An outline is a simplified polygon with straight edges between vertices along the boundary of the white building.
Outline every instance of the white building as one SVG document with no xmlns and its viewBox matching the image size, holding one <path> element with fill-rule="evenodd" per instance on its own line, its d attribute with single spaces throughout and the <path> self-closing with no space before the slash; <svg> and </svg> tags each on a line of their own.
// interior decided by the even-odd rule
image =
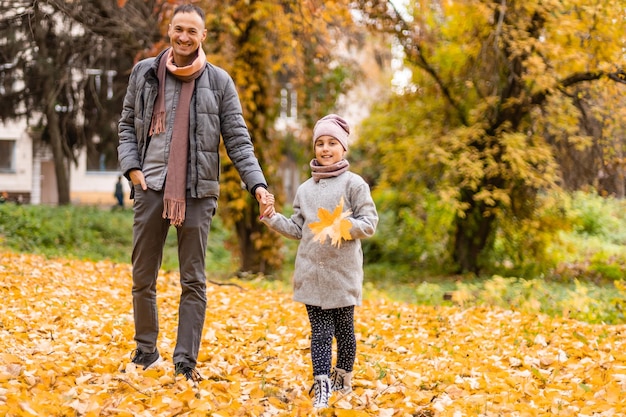
<svg viewBox="0 0 626 417">
<path fill-rule="evenodd" d="M 0 193 L 5 193 L 9 200 L 33 204 L 58 204 L 58 197 L 54 164 L 50 149 L 46 146 L 34 141 L 29 133 L 25 120 L 17 122 L 0 123 Z M 72 164 L 70 168 L 70 184 L 71 200 L 73 204 L 90 204 L 106 206 L 112 206 L 117 202 L 113 196 L 115 184 L 120 173 L 115 171 L 90 171 L 87 167 L 87 153 L 85 149 L 78 155 L 78 165 Z M 126 181 L 122 181 L 125 188 L 126 198 L 130 192 Z"/>
</svg>

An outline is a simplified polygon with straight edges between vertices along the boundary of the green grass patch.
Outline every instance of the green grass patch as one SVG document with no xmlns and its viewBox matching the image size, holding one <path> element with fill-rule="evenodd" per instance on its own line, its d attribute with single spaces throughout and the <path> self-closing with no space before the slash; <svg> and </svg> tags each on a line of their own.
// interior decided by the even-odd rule
<svg viewBox="0 0 626 417">
<path fill-rule="evenodd" d="M 0 246 L 19 252 L 38 254 L 48 257 L 63 257 L 93 261 L 104 260 L 120 263 L 131 263 L 133 214 L 132 210 L 110 210 L 89 206 L 48 206 L 18 205 L 10 203 L 0 204 Z M 221 225 L 220 219 L 216 217 L 213 222 L 207 249 L 207 270 L 233 272 L 233 263 L 230 252 L 223 245 L 228 234 Z M 177 270 L 178 264 L 176 230 L 171 227 L 165 243 L 162 266 L 163 270 Z"/>
</svg>

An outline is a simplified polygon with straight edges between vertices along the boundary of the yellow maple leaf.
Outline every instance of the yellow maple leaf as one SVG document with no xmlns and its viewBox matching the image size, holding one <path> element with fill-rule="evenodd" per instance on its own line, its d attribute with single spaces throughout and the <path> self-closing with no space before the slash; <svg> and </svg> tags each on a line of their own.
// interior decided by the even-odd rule
<svg viewBox="0 0 626 417">
<path fill-rule="evenodd" d="M 339 203 L 332 213 L 322 207 L 318 209 L 319 222 L 310 223 L 309 227 L 312 231 L 314 235 L 314 241 L 318 241 L 322 244 L 325 242 L 327 237 L 330 237 L 332 246 L 340 247 L 342 240 L 351 240 L 352 238 L 349 232 L 353 224 L 346 218 L 353 212 L 350 210 L 343 212 L 344 204 L 343 195 Z"/>
</svg>

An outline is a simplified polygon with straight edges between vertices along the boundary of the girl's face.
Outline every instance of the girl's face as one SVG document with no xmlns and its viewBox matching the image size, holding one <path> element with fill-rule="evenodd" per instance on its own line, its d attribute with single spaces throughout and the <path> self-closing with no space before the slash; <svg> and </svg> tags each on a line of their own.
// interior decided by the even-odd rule
<svg viewBox="0 0 626 417">
<path fill-rule="evenodd" d="M 342 160 L 346 152 L 340 142 L 334 137 L 325 135 L 318 138 L 315 143 L 314 147 L 315 151 L 315 157 L 318 163 L 323 166 L 331 165 Z"/>
</svg>

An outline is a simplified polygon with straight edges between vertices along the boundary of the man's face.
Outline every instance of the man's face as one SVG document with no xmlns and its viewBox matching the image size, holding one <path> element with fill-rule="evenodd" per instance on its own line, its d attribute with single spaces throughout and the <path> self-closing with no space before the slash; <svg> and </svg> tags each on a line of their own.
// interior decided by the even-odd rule
<svg viewBox="0 0 626 417">
<path fill-rule="evenodd" d="M 174 61 L 177 66 L 185 66 L 190 64 L 196 56 L 196 52 L 206 37 L 207 32 L 201 17 L 197 13 L 191 12 L 183 12 L 175 14 L 168 28 L 168 33 L 173 50 Z"/>
</svg>

